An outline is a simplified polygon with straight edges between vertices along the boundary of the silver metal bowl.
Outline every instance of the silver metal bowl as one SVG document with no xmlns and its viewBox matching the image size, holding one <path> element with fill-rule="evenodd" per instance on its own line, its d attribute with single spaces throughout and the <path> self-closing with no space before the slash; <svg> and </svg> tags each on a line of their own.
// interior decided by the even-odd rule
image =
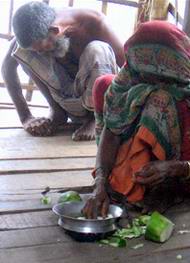
<svg viewBox="0 0 190 263">
<path fill-rule="evenodd" d="M 55 214 L 59 216 L 59 220 L 58 222 L 60 226 L 67 230 L 79 233 L 94 234 L 111 232 L 117 229 L 117 225 L 116 223 L 117 219 L 121 217 L 123 212 L 123 210 L 118 206 L 114 205 L 110 205 L 109 208 L 108 214 L 112 216 L 111 218 L 99 219 L 81 219 L 76 217 L 82 216 L 81 215 L 81 211 L 84 206 L 86 202 L 82 201 L 80 202 L 70 202 L 62 203 L 54 205 L 52 209 Z"/>
</svg>

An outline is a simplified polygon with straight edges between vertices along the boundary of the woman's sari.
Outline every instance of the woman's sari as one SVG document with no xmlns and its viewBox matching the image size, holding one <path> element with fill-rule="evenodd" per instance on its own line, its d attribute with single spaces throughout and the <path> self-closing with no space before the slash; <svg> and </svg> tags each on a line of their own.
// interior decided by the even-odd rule
<svg viewBox="0 0 190 263">
<path fill-rule="evenodd" d="M 140 169 L 147 163 L 152 160 L 176 160 L 181 159 L 181 146 L 183 141 L 182 126 L 180 122 L 178 109 L 177 105 L 185 102 L 190 96 L 190 64 L 189 60 L 190 56 L 190 43 L 187 35 L 168 22 L 158 21 L 143 23 L 134 35 L 125 43 L 126 61 L 119 74 L 114 79 L 106 92 L 103 112 L 99 111 L 95 111 L 97 137 L 100 135 L 103 125 L 122 138 L 122 144 L 120 147 L 115 165 L 110 176 L 110 184 L 114 190 L 127 196 L 129 202 L 135 202 L 143 199 L 145 189 L 141 185 L 135 184 L 132 179 L 133 174 Z"/>
</svg>

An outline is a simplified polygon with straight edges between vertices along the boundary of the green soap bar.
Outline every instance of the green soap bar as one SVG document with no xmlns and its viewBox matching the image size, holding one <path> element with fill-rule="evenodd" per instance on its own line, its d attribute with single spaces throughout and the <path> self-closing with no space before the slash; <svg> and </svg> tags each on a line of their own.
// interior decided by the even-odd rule
<svg viewBox="0 0 190 263">
<path fill-rule="evenodd" d="M 164 242 L 169 239 L 169 238 L 171 235 L 174 228 L 174 224 L 170 220 L 159 213 L 157 212 L 153 212 L 155 213 L 152 213 L 151 217 L 147 225 L 145 236 L 146 239 L 151 240 L 157 242 Z"/>
</svg>

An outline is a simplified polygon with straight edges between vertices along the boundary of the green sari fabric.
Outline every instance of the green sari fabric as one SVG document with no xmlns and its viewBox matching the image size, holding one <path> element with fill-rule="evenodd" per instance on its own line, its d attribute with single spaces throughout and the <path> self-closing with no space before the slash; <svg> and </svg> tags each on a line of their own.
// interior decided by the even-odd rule
<svg viewBox="0 0 190 263">
<path fill-rule="evenodd" d="M 126 57 L 126 64 L 112 82 L 105 95 L 105 100 L 103 120 L 105 126 L 114 133 L 121 136 L 123 140 L 127 140 L 134 135 L 140 126 L 148 128 L 156 137 L 158 141 L 165 150 L 168 159 L 178 159 L 180 155 L 181 136 L 180 123 L 178 119 L 178 114 L 176 106 L 176 101 L 187 99 L 190 95 L 190 84 L 189 80 L 190 72 L 190 65 L 188 57 L 166 46 L 158 44 L 140 44 L 129 48 Z"/>
</svg>

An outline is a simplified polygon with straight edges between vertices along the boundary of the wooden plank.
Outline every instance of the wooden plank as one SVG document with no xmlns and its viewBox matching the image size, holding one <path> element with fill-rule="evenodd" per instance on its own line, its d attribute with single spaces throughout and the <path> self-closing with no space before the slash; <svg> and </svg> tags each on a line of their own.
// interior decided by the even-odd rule
<svg viewBox="0 0 190 263">
<path fill-rule="evenodd" d="M 5 105 L 2 105 L 1 103 L 0 116 L 0 128 L 22 128 L 22 125 L 19 118 L 17 113 L 15 109 L 14 108 L 10 109 L 11 106 L 12 107 L 14 106 L 10 105 L 10 106 L 7 104 L 9 107 L 9 109 L 5 107 L 7 106 Z M 49 110 L 46 108 L 37 108 L 31 107 L 30 109 L 33 115 L 37 117 L 44 117 L 48 116 Z M 3 108 L 4 106 L 4 110 Z"/>
<path fill-rule="evenodd" d="M 53 226 L 57 226 L 58 219 L 56 215 L 54 215 L 52 211 L 37 211 L 39 212 L 21 213 L 9 215 L 1 215 L 0 218 L 0 234 L 1 232 L 2 231 L 9 230 L 24 229 L 29 228 Z"/>
<path fill-rule="evenodd" d="M 169 251 L 154 253 L 150 253 L 149 250 L 145 254 L 141 254 L 140 251 L 136 250 L 121 249 L 109 247 L 101 247 L 96 244 L 87 243 L 71 242 L 65 242 L 67 243 L 62 243 L 37 246 L 25 247 L 9 249 L 4 249 L 0 252 L 0 256 L 1 262 L 12 263 L 12 262 L 17 263 L 36 263 L 36 262 L 40 263 L 44 262 L 55 263 L 82 263 L 86 262 L 101 263 L 115 263 L 124 262 L 135 263 L 139 262 L 146 263 L 153 263 L 151 262 L 160 263 L 160 262 L 167 263 L 172 263 L 179 262 L 176 258 L 177 254 L 181 254 L 183 258 L 180 262 L 184 263 L 188 263 L 190 254 L 189 249 L 182 249 L 175 251 L 171 250 Z"/>
<path fill-rule="evenodd" d="M 31 201 L 31 206 L 33 206 L 32 201 L 33 200 L 37 200 L 39 203 L 39 199 L 41 196 L 41 192 L 45 190 L 46 189 L 37 189 L 35 190 L 23 190 L 7 192 L 0 192 L 0 202 L 4 204 L 8 203 L 7 204 L 7 207 L 11 207 L 12 206 L 14 210 L 16 209 L 15 206 L 16 205 L 19 207 L 21 206 L 18 203 L 20 203 L 27 202 L 28 200 L 28 205 Z M 68 186 L 63 188 L 51 189 L 49 193 L 47 194 L 53 199 L 51 200 L 56 200 L 57 198 L 57 196 L 66 191 L 73 190 L 78 192 L 82 194 L 83 193 L 87 193 L 92 192 L 93 185 L 88 185 L 90 186 L 82 186 L 70 187 Z M 17 204 L 15 204 L 16 200 L 18 202 Z"/>
<path fill-rule="evenodd" d="M 71 242 L 72 241 L 70 237 L 69 236 L 64 234 L 64 230 L 58 226 L 50 226 L 48 227 L 41 227 L 25 229 L 17 230 L 1 231 L 0 234 L 0 250 L 2 249 L 23 247 L 34 246 L 50 244 L 55 243 Z"/>
<path fill-rule="evenodd" d="M 112 3 L 116 4 L 121 5 L 129 6 L 137 8 L 139 7 L 138 1 L 123 0 L 97 0 L 102 2 L 104 3 L 108 2 L 106 3 Z"/>
<path fill-rule="evenodd" d="M 127 262 L 135 263 L 139 261 L 143 263 L 152 263 L 152 257 L 154 258 L 154 262 L 178 262 L 176 257 L 179 253 L 183 257 L 181 262 L 189 262 L 190 234 L 182 235 L 178 235 L 178 230 L 182 228 L 182 223 L 186 222 L 186 228 L 190 227 L 189 217 L 190 212 L 173 214 L 173 219 L 176 224 L 176 228 L 174 234 L 168 242 L 163 244 L 159 244 L 144 240 L 143 237 L 136 239 L 129 240 L 125 249 L 113 248 L 96 244 L 71 242 L 61 229 L 57 228 L 57 217 L 49 211 L 41 212 L 25 213 L 12 215 L 4 215 L 0 217 L 0 256 L 1 262 L 10 262 L 6 260 L 12 259 L 14 263 L 22 263 L 29 256 L 29 263 L 44 262 L 63 262 L 58 260 L 70 258 L 64 262 L 88 262 L 90 261 L 99 263 L 102 262 L 125 262 L 127 256 Z M 143 242 L 144 246 L 140 249 L 134 250 L 133 246 L 138 244 Z M 37 254 L 40 258 L 40 262 L 36 256 Z M 95 253 L 98 257 L 94 258 Z M 9 259 L 9 253 L 12 256 Z"/>
<path fill-rule="evenodd" d="M 89 171 L 74 171 L 47 173 L 20 174 L 10 175 L 1 175 L 0 178 L 0 191 L 1 195 L 5 193 L 8 194 L 19 193 L 28 191 L 33 190 L 42 191 L 48 186 L 52 189 L 58 189 L 70 187 L 74 187 L 87 186 L 92 185 L 93 181 L 91 174 L 91 173 L 90 169 Z"/>
<path fill-rule="evenodd" d="M 84 158 L 70 158 L 48 159 L 43 159 L 21 160 L 0 160 L 0 175 L 3 174 L 28 173 L 45 172 L 65 171 L 70 170 L 89 170 L 94 168 L 95 164 L 95 158 L 93 157 L 86 157 Z"/>
<path fill-rule="evenodd" d="M 96 155 L 96 146 L 95 141 L 91 141 L 75 142 L 71 139 L 71 136 L 65 136 L 61 133 L 55 136 L 49 137 L 34 137 L 30 135 L 21 129 L 2 129 L 0 132 L 0 148 L 4 150 L 0 151 L 0 160 L 11 159 L 22 159 L 43 158 L 70 157 L 91 156 L 91 157 Z"/>
<path fill-rule="evenodd" d="M 0 198 L 1 201 L 0 212 L 1 215 L 8 214 L 13 214 L 27 212 L 42 211 L 51 210 L 51 209 L 55 203 L 56 204 L 61 194 L 60 192 L 52 192 L 48 193 L 48 197 L 50 197 L 51 201 L 50 203 L 46 205 L 42 204 L 41 199 L 42 196 L 40 190 L 35 196 L 35 198 L 22 199 L 14 199 L 10 200 L 10 199 L 5 201 L 1 200 L 1 197 Z M 64 192 L 70 190 L 74 190 L 81 194 L 81 197 L 84 201 L 88 199 L 89 197 L 89 193 L 93 191 L 92 186 L 82 186 L 84 187 L 79 187 L 65 188 Z M 84 193 L 88 193 L 88 194 L 84 194 Z M 63 191 L 62 189 L 61 192 Z"/>
</svg>

